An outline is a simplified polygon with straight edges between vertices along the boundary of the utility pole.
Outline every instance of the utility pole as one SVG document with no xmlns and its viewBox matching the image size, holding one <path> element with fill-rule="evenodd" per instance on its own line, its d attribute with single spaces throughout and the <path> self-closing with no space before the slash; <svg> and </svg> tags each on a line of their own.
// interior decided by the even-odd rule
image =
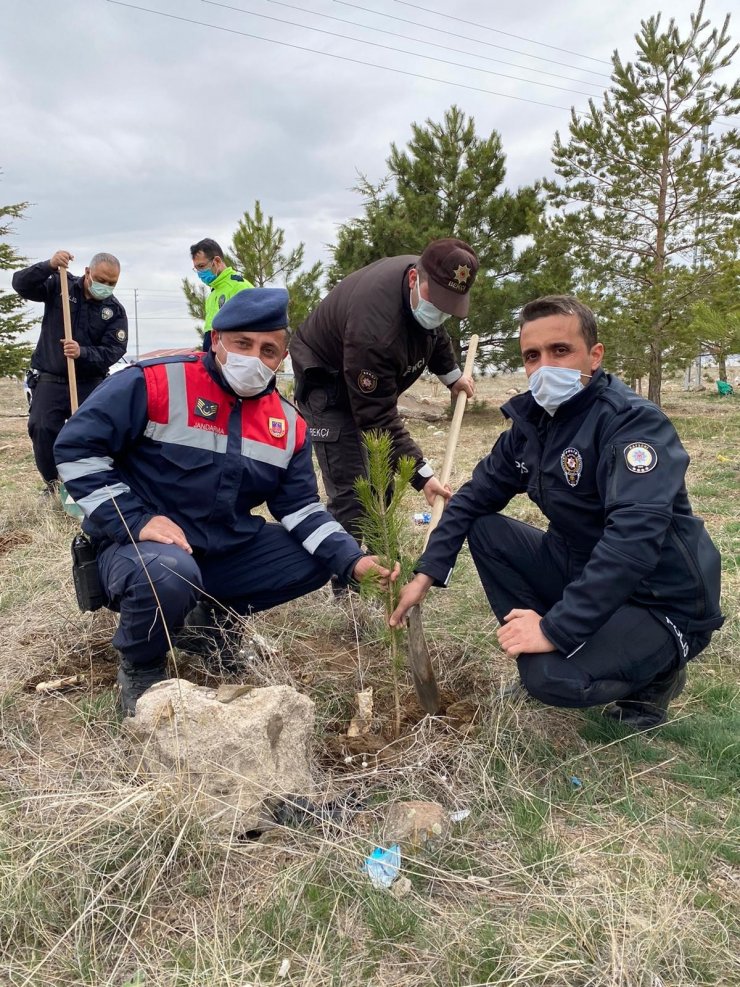
<svg viewBox="0 0 740 987">
<path fill-rule="evenodd" d="M 139 359 L 139 336 L 138 313 L 138 306 L 137 289 L 133 288 L 134 298 L 134 302 L 135 340 L 135 357 L 138 362 Z"/>
</svg>

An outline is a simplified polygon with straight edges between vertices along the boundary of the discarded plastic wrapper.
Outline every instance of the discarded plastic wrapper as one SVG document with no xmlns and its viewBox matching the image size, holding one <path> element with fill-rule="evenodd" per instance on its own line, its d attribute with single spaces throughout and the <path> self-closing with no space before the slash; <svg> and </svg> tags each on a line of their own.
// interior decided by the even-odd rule
<svg viewBox="0 0 740 987">
<path fill-rule="evenodd" d="M 431 512 L 419 512 L 413 514 L 413 520 L 416 525 L 423 525 L 431 523 Z"/>
<path fill-rule="evenodd" d="M 387 850 L 377 847 L 365 860 L 362 869 L 367 873 L 374 887 L 390 887 L 399 874 L 401 862 L 401 852 L 399 844 L 394 844 Z"/>
<path fill-rule="evenodd" d="M 466 819 L 471 815 L 471 810 L 468 808 L 464 808 L 466 809 L 457 810 L 450 813 L 449 818 L 451 822 L 460 822 Z"/>
</svg>

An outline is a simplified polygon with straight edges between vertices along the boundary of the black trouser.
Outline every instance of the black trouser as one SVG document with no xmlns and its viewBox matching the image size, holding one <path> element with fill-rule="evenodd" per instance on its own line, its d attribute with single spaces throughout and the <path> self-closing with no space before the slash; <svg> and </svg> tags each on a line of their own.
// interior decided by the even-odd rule
<svg viewBox="0 0 740 987">
<path fill-rule="evenodd" d="M 66 379 L 42 373 L 32 392 L 32 399 L 28 424 L 28 432 L 32 442 L 35 461 L 39 472 L 47 484 L 57 480 L 57 470 L 53 453 L 54 443 L 62 427 L 71 414 L 69 385 Z M 78 400 L 80 405 L 104 378 L 97 378 L 93 380 L 79 380 L 77 384 Z"/>
<path fill-rule="evenodd" d="M 360 542 L 361 538 L 357 523 L 362 513 L 362 507 L 356 495 L 354 485 L 358 477 L 367 475 L 367 455 L 362 439 L 362 433 L 357 427 L 349 410 L 337 402 L 331 387 L 313 386 L 298 402 L 299 410 L 310 426 L 312 442 L 322 476 L 327 496 L 327 507 L 336 520 Z"/>
<path fill-rule="evenodd" d="M 644 607 L 628 603 L 622 606 L 569 658 L 558 650 L 542 654 L 522 653 L 517 660 L 521 680 L 528 693 L 544 703 L 560 707 L 587 707 L 617 701 L 637 693 L 660 675 L 680 666 L 684 661 L 673 633 L 665 622 Z M 476 520 L 467 536 L 472 556 L 488 599 L 499 622 L 513 609 L 532 609 L 542 616 L 561 599 L 566 586 L 580 575 L 588 556 L 575 556 L 558 536 L 499 514 L 493 514 Z M 707 646 L 709 633 L 689 639 L 689 659 Z"/>
</svg>

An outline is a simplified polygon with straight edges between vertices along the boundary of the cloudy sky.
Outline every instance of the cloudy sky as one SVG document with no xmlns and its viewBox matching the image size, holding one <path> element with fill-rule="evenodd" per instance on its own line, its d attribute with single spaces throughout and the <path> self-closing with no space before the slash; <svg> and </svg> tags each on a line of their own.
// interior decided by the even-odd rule
<svg viewBox="0 0 740 987">
<path fill-rule="evenodd" d="M 81 273 L 94 251 L 110 250 L 123 261 L 118 294 L 130 313 L 132 357 L 135 350 L 133 290 L 137 288 L 140 353 L 161 346 L 188 345 L 195 338 L 179 285 L 190 272 L 189 243 L 209 235 L 227 244 L 239 218 L 258 198 L 292 245 L 304 240 L 308 262 L 326 259 L 338 225 L 360 211 L 360 199 L 351 191 L 359 170 L 373 180 L 382 178 L 391 141 L 406 144 L 412 122 L 439 121 L 452 102 L 474 117 L 479 135 L 500 131 L 508 163 L 507 183 L 513 188 L 549 173 L 553 132 L 567 130 L 570 106 L 583 107 L 609 85 L 610 55 L 616 47 L 624 59 L 632 58 L 641 19 L 663 8 L 686 27 L 697 0 L 570 0 L 557 4 L 543 0 L 505 4 L 479 0 L 450 4 L 442 0 L 229 0 L 140 0 L 133 4 L 98 0 L 0 0 L 0 203 L 30 202 L 25 220 L 16 225 L 15 246 L 33 261 L 47 258 L 59 247 L 75 253 L 73 273 Z M 705 13 L 718 25 L 733 5 L 729 0 L 708 0 Z M 8 287 L 10 278 L 0 272 L 0 287 Z"/>
</svg>

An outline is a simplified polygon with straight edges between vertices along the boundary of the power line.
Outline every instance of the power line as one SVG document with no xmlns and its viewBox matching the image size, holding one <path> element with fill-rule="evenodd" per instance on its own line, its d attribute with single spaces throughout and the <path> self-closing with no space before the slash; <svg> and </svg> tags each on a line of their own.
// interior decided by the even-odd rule
<svg viewBox="0 0 740 987">
<path fill-rule="evenodd" d="M 448 45 L 429 41 L 424 41 L 425 45 L 449 52 L 473 57 L 498 64 L 505 65 L 531 72 L 535 72 L 566 81 L 574 82 L 596 88 L 601 88 L 600 83 L 593 83 L 583 80 L 547 71 L 538 67 L 531 67 L 466 50 L 452 47 Z M 397 38 L 407 39 L 407 35 L 402 33 L 359 23 L 355 21 L 316 11 L 307 11 L 297 5 L 280 0 L 267 0 L 268 3 L 276 5 L 347 25 Z"/>
<path fill-rule="evenodd" d="M 313 27 L 269 15 L 259 13 L 215 0 L 200 0 L 205 4 L 266 19 L 271 21 L 323 34 L 328 36 L 393 52 L 433 61 L 442 64 L 497 76 L 510 80 L 575 94 L 591 98 L 592 94 L 570 89 L 549 83 L 526 79 L 484 68 L 478 68 L 462 63 L 391 46 L 377 42 L 360 39 L 342 34 Z"/>
<path fill-rule="evenodd" d="M 479 44 L 542 61 L 544 57 L 513 49 L 466 35 L 455 33 L 445 28 L 445 32 L 448 36 L 475 42 Z M 346 0 L 334 0 L 335 3 L 394 20 L 411 25 L 418 29 L 425 25 L 419 25 L 416 21 L 383 12 L 377 11 Z M 554 64 L 569 68 L 573 68 L 572 64 L 553 60 L 547 60 L 549 64 Z M 605 77 L 606 73 L 584 68 L 580 71 Z M 433 28 L 425 28 L 429 30 L 436 30 Z"/>
<path fill-rule="evenodd" d="M 472 27 L 480 27 L 493 32 L 499 34 L 519 40 L 578 57 L 594 61 L 601 64 L 612 65 L 609 61 L 537 41 L 533 39 L 518 35 L 480 23 L 469 21 L 465 22 Z M 442 12 L 413 3 L 408 0 L 394 0 L 398 3 L 440 16 L 449 16 Z"/>
<path fill-rule="evenodd" d="M 289 48 L 384 71 L 476 92 L 549 108 L 564 110 L 569 113 L 573 108 L 495 91 L 425 75 L 398 68 L 377 64 L 335 53 L 322 51 L 305 46 L 266 37 L 193 19 L 124 2 L 120 0 L 103 0 L 107 3 L 203 27 L 220 32 L 267 42 Z"/>
</svg>

